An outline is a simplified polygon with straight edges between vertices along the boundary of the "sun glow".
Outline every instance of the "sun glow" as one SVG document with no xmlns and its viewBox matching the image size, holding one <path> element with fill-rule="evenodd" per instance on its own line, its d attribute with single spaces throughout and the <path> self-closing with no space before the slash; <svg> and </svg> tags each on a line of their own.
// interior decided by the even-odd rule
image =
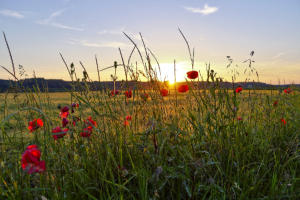
<svg viewBox="0 0 300 200">
<path fill-rule="evenodd" d="M 172 63 L 163 63 L 161 64 L 160 65 L 161 73 L 159 72 L 158 67 L 155 67 L 155 70 L 156 68 L 158 74 L 158 78 L 162 81 L 168 81 L 171 85 L 175 83 L 174 68 L 174 64 Z M 176 63 L 176 82 L 181 82 L 185 81 L 187 69 L 188 67 L 186 63 L 184 62 L 179 62 L 181 63 Z"/>
<path fill-rule="evenodd" d="M 173 78 L 173 80 L 169 80 L 169 84 L 172 85 L 176 82 L 175 81 Z"/>
</svg>

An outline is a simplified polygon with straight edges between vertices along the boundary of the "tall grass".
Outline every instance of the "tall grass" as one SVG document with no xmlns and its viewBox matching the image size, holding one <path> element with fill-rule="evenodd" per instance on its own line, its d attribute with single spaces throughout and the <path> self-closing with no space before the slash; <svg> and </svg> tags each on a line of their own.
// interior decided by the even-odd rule
<svg viewBox="0 0 300 200">
<path fill-rule="evenodd" d="M 208 65 L 206 69 L 206 79 L 201 75 L 198 80 L 185 80 L 191 90 L 185 94 L 173 92 L 167 97 L 160 96 L 160 89 L 168 86 L 159 80 L 159 70 L 154 70 L 152 60 L 158 61 L 153 52 L 148 49 L 143 40 L 144 56 L 136 43 L 127 35 L 134 47 L 126 63 L 119 48 L 122 64 L 114 63 L 113 68 L 123 67 L 127 80 L 121 88 L 113 88 L 123 91 L 133 89 L 133 98 L 127 98 L 123 95 L 109 96 L 110 90 L 106 89 L 94 91 L 87 83 L 91 81 L 83 64 L 83 78 L 79 79 L 73 64 L 67 63 L 61 53 L 61 57 L 72 81 L 72 89 L 67 93 L 62 93 L 64 100 L 57 100 L 57 95 L 40 91 L 39 87 L 30 90 L 17 83 L 15 92 L 3 94 L 1 101 L 0 169 L 0 199 L 214 199 L 296 199 L 300 197 L 299 172 L 299 158 L 300 108 L 299 95 L 295 90 L 290 94 L 286 94 L 280 90 L 266 91 L 244 90 L 240 93 L 235 92 L 234 77 L 231 89 L 222 87 L 222 79 Z M 41 159 L 46 161 L 46 171 L 42 173 L 28 174 L 21 169 L 20 162 L 22 153 L 30 143 L 38 145 L 42 153 Z M 71 107 L 72 102 L 79 102 L 79 108 L 67 118 L 71 121 L 76 117 L 81 119 L 76 126 L 69 125 L 69 130 L 67 136 L 58 140 L 53 140 L 51 129 L 62 124 L 57 105 Z M 97 123 L 90 138 L 84 138 L 80 136 L 85 121 L 90 115 Z M 27 130 L 28 122 L 36 118 L 41 118 L 44 122 L 44 127 L 32 133 Z M 144 70 L 136 70 L 129 60 L 134 52 L 138 53 Z M 148 81 L 148 89 L 142 88 L 138 82 L 142 76 Z M 129 126 L 123 126 L 126 115 L 132 116 Z M 12 63 L 13 71 L 6 69 L 13 78 L 18 79 Z M 136 81 L 136 86 L 130 89 L 127 83 L 131 80 Z M 101 70 L 96 57 L 98 77 L 100 82 Z M 151 98 L 145 100 L 140 96 L 147 92 Z M 193 67 L 194 64 L 194 53 L 189 52 Z M 204 84 L 204 89 L 197 86 L 201 80 Z M 285 125 L 280 121 L 283 117 L 287 121 Z M 252 54 L 249 62 L 251 72 Z M 274 101 L 278 101 L 278 106 L 273 105 Z M 233 77 L 238 75 L 233 69 Z M 116 73 L 111 78 L 116 81 Z M 174 62 L 174 72 L 176 69 L 176 62 Z"/>
</svg>

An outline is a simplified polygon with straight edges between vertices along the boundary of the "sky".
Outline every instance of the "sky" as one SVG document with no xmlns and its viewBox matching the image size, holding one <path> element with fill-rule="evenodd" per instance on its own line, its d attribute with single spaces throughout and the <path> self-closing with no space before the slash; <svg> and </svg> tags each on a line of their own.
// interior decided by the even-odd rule
<svg viewBox="0 0 300 200">
<path fill-rule="evenodd" d="M 162 77 L 174 82 L 173 63 L 176 59 L 176 77 L 179 82 L 185 80 L 187 71 L 191 70 L 191 63 L 186 45 L 177 28 L 181 28 L 191 46 L 195 48 L 195 69 L 205 74 L 206 64 L 210 63 L 212 69 L 226 80 L 231 81 L 231 72 L 226 67 L 228 63 L 226 56 L 233 58 L 233 66 L 239 71 L 243 72 L 247 64 L 242 62 L 250 57 L 250 52 L 254 50 L 253 65 L 259 73 L 261 82 L 276 84 L 300 83 L 300 0 L 294 0 L 162 0 L 109 0 L 0 0 L 0 30 L 5 32 L 16 64 L 24 66 L 27 77 L 33 77 L 33 70 L 37 77 L 70 80 L 59 54 L 60 51 L 68 63 L 74 62 L 76 70 L 82 71 L 78 61 L 82 61 L 93 80 L 97 80 L 97 72 L 94 58 L 97 54 L 100 69 L 113 65 L 114 60 L 121 64 L 121 60 L 118 48 L 122 50 L 126 61 L 134 45 L 124 36 L 123 31 L 127 34 L 142 48 L 139 32 L 143 35 L 146 44 L 154 53 L 158 59 L 162 69 Z M 2 34 L 0 40 L 0 65 L 11 69 L 10 58 Z M 107 70 L 100 73 L 101 80 L 110 81 L 113 70 Z M 0 79 L 11 79 L 8 73 L 0 68 Z M 133 65 L 137 60 L 139 69 L 142 69 L 139 56 L 135 53 L 132 59 Z M 248 77 L 256 80 L 254 75 L 244 75 L 242 72 L 237 81 L 242 81 Z M 122 68 L 118 68 L 118 80 L 124 79 Z"/>
</svg>

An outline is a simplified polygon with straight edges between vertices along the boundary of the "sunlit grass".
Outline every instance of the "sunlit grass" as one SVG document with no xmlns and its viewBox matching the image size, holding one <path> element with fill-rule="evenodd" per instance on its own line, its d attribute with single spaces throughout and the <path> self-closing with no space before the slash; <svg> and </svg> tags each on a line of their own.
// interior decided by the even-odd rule
<svg viewBox="0 0 300 200">
<path fill-rule="evenodd" d="M 235 88 L 220 88 L 220 78 L 208 67 L 206 73 L 208 78 L 201 90 L 197 85 L 201 79 L 185 79 L 189 90 L 184 93 L 179 93 L 176 83 L 172 85 L 172 75 L 167 79 L 170 83 L 162 83 L 157 70 L 152 69 L 150 64 L 145 64 L 146 71 L 138 72 L 124 64 L 129 80 L 136 80 L 136 86 L 129 88 L 126 80 L 120 89 L 120 95 L 111 95 L 111 89 L 105 88 L 101 90 L 92 91 L 88 84 L 90 78 L 84 68 L 83 80 L 75 80 L 74 65 L 65 63 L 72 81 L 72 90 L 62 93 L 42 93 L 37 86 L 31 90 L 16 82 L 11 93 L 0 94 L 1 123 L 0 146 L 0 199 L 216 199 L 298 199 L 300 195 L 299 190 L 299 174 L 300 96 L 296 87 L 291 87 L 291 93 L 285 93 L 280 87 L 270 90 L 244 89 L 240 92 L 235 92 Z M 27 167 L 21 168 L 21 159 L 25 157 L 26 149 L 31 144 L 37 145 L 41 155 L 38 161 L 30 163 Z M 57 127 L 68 128 L 67 135 L 54 141 L 52 130 Z M 28 129 L 28 122 L 41 118 L 43 124 L 33 128 L 32 133 Z M 142 88 L 138 81 L 141 76 L 147 79 L 148 88 Z M 34 173 L 29 174 L 31 166 L 40 168 Z M 66 127 L 62 127 L 62 116 L 68 120 Z M 131 90 L 133 95 L 127 98 L 124 93 Z M 167 89 L 167 96 L 162 96 L 161 89 Z M 187 71 L 183 71 L 179 77 L 184 78 Z M 41 167 L 44 161 L 46 170 Z M 69 111 L 63 111 L 67 105 Z M 117 77 L 111 76 L 115 82 Z M 76 124 L 71 123 L 76 119 Z M 68 116 L 63 115 L 68 112 Z"/>
</svg>

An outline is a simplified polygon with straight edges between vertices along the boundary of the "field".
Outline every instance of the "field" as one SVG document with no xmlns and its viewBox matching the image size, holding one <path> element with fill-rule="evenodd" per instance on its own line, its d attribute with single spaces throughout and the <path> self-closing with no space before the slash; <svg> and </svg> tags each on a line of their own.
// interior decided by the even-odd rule
<svg viewBox="0 0 300 200">
<path fill-rule="evenodd" d="M 130 1 L 64 0 L 43 1 L 39 0 L 0 0 L 0 200 L 203 200 L 300 200 L 300 0 L 283 1 L 259 0 L 238 1 L 234 0 L 219 1 L 183 0 Z"/>
<path fill-rule="evenodd" d="M 111 75 L 114 88 L 97 88 L 81 62 L 83 79 L 78 78 L 80 72 L 76 71 L 73 63 L 67 64 L 64 57 L 60 55 L 71 79 L 69 90 L 63 93 L 49 93 L 47 86 L 36 83 L 32 88 L 24 86 L 24 69 L 19 65 L 19 76 L 16 72 L 9 46 L 4 35 L 12 65 L 12 70 L 1 66 L 14 80 L 6 93 L 0 94 L 0 199 L 172 199 L 300 199 L 299 145 L 300 127 L 300 98 L 299 89 L 295 85 L 276 87 L 269 87 L 265 90 L 255 86 L 248 90 L 236 81 L 242 70 L 246 80 L 242 83 L 259 83 L 259 74 L 253 66 L 253 50 L 246 62 L 244 69 L 232 65 L 233 59 L 227 55 L 229 63 L 226 68 L 231 73 L 232 83 L 225 82 L 207 63 L 204 75 L 194 69 L 194 56 L 184 35 L 179 29 L 188 47 L 192 70 L 180 75 L 186 79 L 184 83 L 176 82 L 176 64 L 174 60 L 174 86 L 159 78 L 160 68 L 155 56 L 145 45 L 140 33 L 146 55 L 144 58 L 137 45 L 124 33 L 134 46 L 126 65 L 120 48 L 121 64 L 114 63 L 115 73 Z M 137 49 L 144 69 L 138 71 L 138 64 L 134 67 L 130 63 L 131 54 Z M 123 79 L 116 89 L 117 71 L 120 65 L 124 71 Z M 158 69 L 152 67 L 149 52 L 157 63 Z M 100 82 L 99 67 L 96 59 L 99 83 Z"/>
<path fill-rule="evenodd" d="M 152 90 L 134 90 L 131 98 L 123 94 L 112 96 L 106 92 L 85 90 L 81 92 L 72 91 L 64 93 L 41 93 L 38 89 L 24 93 L 11 93 L 1 94 L 0 177 L 0 199 L 296 199 L 300 197 L 299 170 L 300 97 L 298 92 L 292 88 L 292 93 L 286 93 L 280 90 L 245 90 L 237 92 L 215 86 L 200 90 L 191 86 L 188 92 L 180 93 L 173 91 L 167 96 L 162 97 L 154 85 Z M 26 146 L 36 144 L 41 153 L 39 162 L 45 161 L 45 169 L 32 166 L 21 167 L 21 160 L 26 151 Z M 64 132 L 53 132 L 54 127 L 61 126 L 65 105 L 69 109 L 65 128 L 69 128 L 64 137 L 54 139 L 53 135 L 59 135 Z M 31 133 L 28 129 L 29 122 L 39 118 L 43 121 L 43 126 L 34 128 Z M 143 99 L 145 92 L 150 96 Z M 81 134 L 87 132 L 91 135 Z M 91 127 L 89 132 L 87 126 Z"/>
</svg>

